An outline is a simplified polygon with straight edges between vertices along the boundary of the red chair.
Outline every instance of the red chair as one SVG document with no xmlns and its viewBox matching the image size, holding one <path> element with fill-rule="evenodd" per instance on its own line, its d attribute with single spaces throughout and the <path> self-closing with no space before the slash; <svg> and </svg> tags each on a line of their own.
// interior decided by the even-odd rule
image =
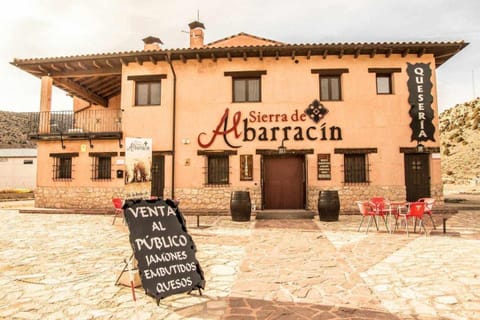
<svg viewBox="0 0 480 320">
<path fill-rule="evenodd" d="M 429 215 L 430 219 L 432 222 L 433 228 L 436 229 L 436 226 L 432 216 L 432 211 L 435 200 L 434 198 L 422 198 L 418 199 L 418 202 L 424 202 L 425 204 L 425 209 L 424 213 L 428 215 Z"/>
<path fill-rule="evenodd" d="M 359 209 L 362 216 L 362 219 L 357 231 L 359 232 L 365 218 L 366 217 L 370 218 L 369 219 L 366 232 L 368 235 L 368 231 L 371 224 L 372 219 L 372 217 L 374 221 L 378 232 L 378 230 L 379 230 L 377 222 L 375 218 L 376 213 L 375 212 L 373 206 L 367 201 L 357 201 L 354 203 L 356 203 Z"/>
<path fill-rule="evenodd" d="M 406 214 L 401 214 L 405 222 L 407 236 L 409 235 L 408 230 L 408 221 L 411 217 L 415 219 L 415 225 L 417 220 L 421 221 L 420 222 L 420 226 L 424 229 L 425 235 L 427 235 L 427 232 L 425 226 L 424 227 L 423 217 L 425 209 L 425 203 L 423 202 L 413 202 L 409 204 L 408 211 Z"/>
<path fill-rule="evenodd" d="M 123 222 L 125 222 L 125 220 L 123 214 L 123 200 L 120 198 L 112 198 L 112 202 L 114 206 L 115 210 L 115 212 L 113 220 L 112 225 L 114 224 L 117 217 L 119 215 L 123 216 Z"/>
<path fill-rule="evenodd" d="M 388 202 L 382 197 L 374 197 L 370 199 L 370 202 L 376 214 L 376 216 L 381 216 L 384 221 L 387 231 L 390 232 L 385 218 L 386 214 L 387 216 L 391 213 Z"/>
</svg>

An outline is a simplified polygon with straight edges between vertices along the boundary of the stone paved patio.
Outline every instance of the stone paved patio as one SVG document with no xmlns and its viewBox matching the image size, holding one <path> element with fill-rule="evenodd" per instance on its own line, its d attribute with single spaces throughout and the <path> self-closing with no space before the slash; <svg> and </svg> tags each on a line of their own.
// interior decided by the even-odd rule
<svg viewBox="0 0 480 320">
<path fill-rule="evenodd" d="M 356 231 L 360 221 L 360 216 L 341 216 L 340 222 L 319 222 L 317 216 L 314 220 L 296 222 L 287 220 L 267 221 L 234 222 L 228 217 L 202 217 L 203 228 L 196 228 L 196 217 L 187 217 L 190 232 L 198 248 L 197 256 L 205 273 L 207 285 L 201 297 L 197 293 L 171 296 L 161 301 L 160 307 L 138 287 L 136 291 L 137 302 L 133 301 L 129 287 L 113 285 L 122 266 L 122 261 L 131 254 L 127 228 L 119 221 L 112 227 L 112 216 L 90 215 L 21 214 L 14 209 L 3 203 L 0 212 L 3 222 L 0 226 L 0 319 L 480 319 L 480 211 L 461 211 L 448 220 L 448 230 L 458 232 L 460 236 L 426 236 L 411 233 L 409 237 L 402 230 L 391 235 L 381 228 L 378 233 L 373 227 L 368 234 Z"/>
</svg>

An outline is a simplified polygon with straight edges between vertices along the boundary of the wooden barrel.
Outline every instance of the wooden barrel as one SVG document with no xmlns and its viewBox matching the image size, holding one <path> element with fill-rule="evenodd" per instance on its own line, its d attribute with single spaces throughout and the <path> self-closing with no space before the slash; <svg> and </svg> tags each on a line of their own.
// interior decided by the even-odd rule
<svg viewBox="0 0 480 320">
<path fill-rule="evenodd" d="M 233 221 L 250 221 L 251 213 L 251 205 L 250 196 L 248 191 L 235 191 L 231 193 L 230 208 L 231 215 Z"/>
<path fill-rule="evenodd" d="M 340 205 L 338 191 L 334 190 L 324 190 L 319 192 L 318 205 L 318 209 L 320 221 L 339 221 L 339 213 Z"/>
</svg>

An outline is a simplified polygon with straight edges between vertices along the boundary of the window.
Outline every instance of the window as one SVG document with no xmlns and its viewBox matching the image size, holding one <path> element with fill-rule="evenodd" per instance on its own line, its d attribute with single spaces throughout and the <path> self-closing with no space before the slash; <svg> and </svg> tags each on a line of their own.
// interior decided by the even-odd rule
<svg viewBox="0 0 480 320">
<path fill-rule="evenodd" d="M 229 160 L 228 156 L 224 155 L 217 156 L 209 155 L 208 158 L 208 177 L 207 184 L 229 184 Z"/>
<path fill-rule="evenodd" d="M 323 101 L 337 101 L 341 100 L 341 93 L 340 76 L 320 76 L 320 99 Z"/>
<path fill-rule="evenodd" d="M 350 71 L 347 69 L 311 69 L 312 74 L 319 74 L 320 92 L 320 101 L 342 101 L 342 93 L 341 78 L 343 73 L 347 73 Z"/>
<path fill-rule="evenodd" d="M 241 71 L 237 72 L 225 72 L 224 75 L 232 77 L 232 102 L 261 102 L 261 76 L 266 74 L 266 71 Z"/>
<path fill-rule="evenodd" d="M 396 73 L 401 72 L 401 68 L 369 68 L 367 72 L 376 74 L 376 94 L 393 94 L 393 74 Z"/>
<path fill-rule="evenodd" d="M 260 78 L 247 78 L 243 79 L 239 78 L 237 79 L 233 79 L 233 102 L 260 102 Z"/>
<path fill-rule="evenodd" d="M 93 171 L 92 169 L 93 177 L 91 177 L 95 180 L 111 179 L 111 157 L 93 157 Z"/>
<path fill-rule="evenodd" d="M 110 180 L 112 177 L 112 157 L 117 156 L 118 152 L 92 152 L 88 154 L 92 159 L 92 163 L 91 176 L 92 180 Z"/>
<path fill-rule="evenodd" d="M 51 155 L 53 158 L 53 180 L 71 180 L 72 178 L 72 161 L 73 157 L 72 154 L 57 154 L 55 155 Z"/>
<path fill-rule="evenodd" d="M 344 154 L 344 179 L 345 183 L 363 183 L 368 182 L 367 176 L 366 155 L 364 154 Z"/>
<path fill-rule="evenodd" d="M 224 185 L 229 184 L 229 156 L 238 154 L 236 150 L 198 150 L 197 154 L 201 156 L 206 156 L 205 180 L 205 184 L 210 185 Z"/>
<path fill-rule="evenodd" d="M 377 94 L 392 94 L 392 87 L 391 74 L 385 74 L 377 73 L 376 76 L 376 84 Z"/>
<path fill-rule="evenodd" d="M 161 80 L 166 78 L 166 75 L 145 75 L 141 76 L 128 76 L 127 79 L 135 81 L 135 105 L 140 106 L 161 105 Z"/>
</svg>

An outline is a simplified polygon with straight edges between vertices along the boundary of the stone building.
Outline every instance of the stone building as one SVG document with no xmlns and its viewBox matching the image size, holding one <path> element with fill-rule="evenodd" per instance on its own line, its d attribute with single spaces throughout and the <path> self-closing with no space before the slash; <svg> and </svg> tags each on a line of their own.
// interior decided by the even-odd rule
<svg viewBox="0 0 480 320">
<path fill-rule="evenodd" d="M 80 208 L 109 207 L 114 196 L 127 198 L 157 196 L 179 200 L 183 208 L 228 210 L 231 191 L 248 190 L 256 209 L 315 209 L 320 190 L 338 190 L 342 210 L 353 208 L 353 201 L 380 195 L 393 200 L 410 200 L 431 196 L 441 202 L 443 198 L 440 167 L 436 69 L 467 45 L 463 42 L 435 42 L 335 43 L 291 44 L 242 33 L 204 44 L 205 25 L 198 21 L 190 23 L 190 47 L 181 49 L 164 49 L 160 38 L 145 37 L 143 50 L 50 58 L 15 59 L 11 64 L 41 79 L 40 111 L 32 121 L 35 125 L 29 137 L 38 141 L 38 174 L 35 204 L 40 207 L 73 207 Z M 62 88 L 74 97 L 73 112 L 51 112 L 51 86 Z M 134 150 L 148 151 L 143 159 L 136 156 Z"/>
</svg>

